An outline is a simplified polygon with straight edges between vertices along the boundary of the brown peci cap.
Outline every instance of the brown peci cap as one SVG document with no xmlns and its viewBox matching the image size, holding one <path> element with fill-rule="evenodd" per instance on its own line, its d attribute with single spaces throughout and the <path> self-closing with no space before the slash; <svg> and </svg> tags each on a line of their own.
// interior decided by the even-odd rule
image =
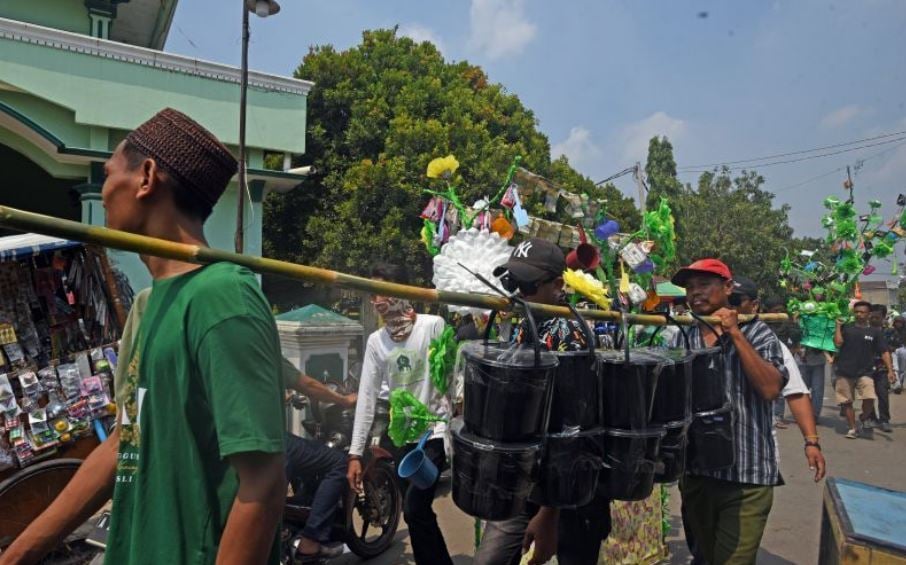
<svg viewBox="0 0 906 565">
<path fill-rule="evenodd" d="M 193 192 L 213 207 L 238 169 L 238 162 L 224 145 L 209 131 L 186 115 L 171 108 L 165 108 L 127 135 L 126 140 L 140 151 L 155 160 L 158 166 L 169 174 L 184 188 Z"/>
</svg>

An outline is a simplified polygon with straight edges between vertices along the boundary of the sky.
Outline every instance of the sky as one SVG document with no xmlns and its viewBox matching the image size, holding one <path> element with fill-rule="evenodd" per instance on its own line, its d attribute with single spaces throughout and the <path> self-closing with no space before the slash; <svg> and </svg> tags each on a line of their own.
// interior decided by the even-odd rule
<svg viewBox="0 0 906 565">
<path fill-rule="evenodd" d="M 886 218 L 896 213 L 896 197 L 906 189 L 906 0 L 800 0 L 735 3 L 716 1 L 502 0 L 281 0 L 282 12 L 270 18 L 251 18 L 250 68 L 290 76 L 310 46 L 330 44 L 340 50 L 358 45 L 363 30 L 399 26 L 399 33 L 435 43 L 447 60 L 476 63 L 535 113 L 540 130 L 550 138 L 553 157 L 565 154 L 576 169 L 597 182 L 639 161 L 644 165 L 649 138 L 665 134 L 674 146 L 681 181 L 695 183 L 702 165 L 740 161 L 830 146 L 838 147 L 757 161 L 753 168 L 767 179 L 764 188 L 776 194 L 776 204 L 789 204 L 791 224 L 798 235 L 821 236 L 822 200 L 829 195 L 844 196 L 845 166 L 853 166 L 857 209 L 867 211 L 869 199 L 881 200 Z M 197 58 L 237 65 L 240 59 L 241 11 L 224 9 L 224 0 L 183 0 L 178 6 L 165 50 Z M 637 194 L 631 176 L 615 182 L 627 195 Z M 879 272 L 891 266 L 881 261 Z"/>
</svg>

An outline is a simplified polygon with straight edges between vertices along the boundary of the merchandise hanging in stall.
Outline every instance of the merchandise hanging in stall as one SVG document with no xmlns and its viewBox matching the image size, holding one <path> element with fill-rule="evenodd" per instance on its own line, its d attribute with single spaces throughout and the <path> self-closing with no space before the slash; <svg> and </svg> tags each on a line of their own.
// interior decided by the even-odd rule
<svg viewBox="0 0 906 565">
<path fill-rule="evenodd" d="M 31 233 L 0 238 L 0 479 L 39 460 L 52 457 L 81 438 L 96 433 L 91 424 L 114 414 L 112 377 L 116 361 L 116 347 L 131 300 L 131 290 L 124 277 L 110 268 L 104 249 Z"/>
</svg>

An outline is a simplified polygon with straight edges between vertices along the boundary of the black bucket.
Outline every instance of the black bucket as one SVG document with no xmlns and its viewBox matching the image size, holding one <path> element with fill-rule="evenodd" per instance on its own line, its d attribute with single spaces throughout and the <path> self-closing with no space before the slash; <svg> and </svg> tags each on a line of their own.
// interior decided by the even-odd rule
<svg viewBox="0 0 906 565">
<path fill-rule="evenodd" d="M 465 513 L 482 519 L 495 521 L 513 518 L 523 511 L 536 482 L 542 448 L 541 443 L 503 444 L 478 437 L 466 431 L 461 418 L 456 418 L 451 425 L 453 444 L 452 475 L 452 494 L 454 503 Z"/>
<path fill-rule="evenodd" d="M 658 457 L 658 462 L 654 479 L 656 483 L 671 483 L 679 480 L 685 471 L 687 451 L 689 420 L 670 423 L 664 426 L 665 435 L 661 442 Z"/>
<path fill-rule="evenodd" d="M 530 347 L 474 342 L 469 342 L 462 347 L 464 374 L 464 401 L 463 416 L 469 431 L 479 436 L 497 441 L 518 442 L 540 438 L 545 430 L 545 418 L 548 401 L 548 394 L 558 363 L 556 355 L 548 352 L 538 353 Z"/>
<path fill-rule="evenodd" d="M 666 349 L 662 348 L 652 351 L 665 358 L 666 362 L 661 372 L 655 392 L 651 421 L 656 425 L 665 425 L 675 422 L 687 421 L 691 418 L 692 410 L 691 402 L 692 398 L 692 363 L 695 355 L 683 349 Z"/>
<path fill-rule="evenodd" d="M 654 429 L 630 431 L 626 430 L 606 429 L 600 437 L 602 443 L 604 467 L 598 480 L 598 492 L 610 499 L 628 501 L 641 500 L 649 497 L 653 489 L 655 469 L 660 443 L 665 434 L 664 429 Z"/>
<path fill-rule="evenodd" d="M 553 394 L 548 432 L 553 434 L 562 433 L 574 428 L 589 429 L 599 425 L 601 421 L 601 408 L 597 362 L 597 358 L 593 353 L 583 352 L 558 352 L 557 356 L 559 363 L 554 381 Z"/>
<path fill-rule="evenodd" d="M 602 420 L 605 428 L 622 429 L 647 429 L 652 424 L 654 399 L 665 363 L 664 358 L 645 350 L 630 350 L 628 364 L 624 353 L 619 351 L 607 351 L 598 353 L 598 373 L 602 398 Z"/>
<path fill-rule="evenodd" d="M 693 413 L 709 412 L 721 409 L 727 405 L 729 397 L 728 381 L 724 365 L 724 360 L 721 347 L 708 347 L 708 348 L 693 350 L 694 357 L 691 362 L 691 377 L 692 381 L 691 388 L 692 404 L 691 409 Z"/>
<path fill-rule="evenodd" d="M 572 508 L 584 506 L 590 502 L 594 496 L 603 462 L 601 456 L 600 431 L 593 431 L 548 435 L 546 439 L 541 462 L 538 493 L 532 499 L 540 505 L 561 508 Z"/>
<path fill-rule="evenodd" d="M 735 444 L 733 430 L 736 415 L 732 408 L 724 407 L 719 410 L 695 414 L 688 432 L 687 468 L 690 472 L 697 473 L 705 471 L 714 471 L 732 467 L 735 463 Z"/>
</svg>

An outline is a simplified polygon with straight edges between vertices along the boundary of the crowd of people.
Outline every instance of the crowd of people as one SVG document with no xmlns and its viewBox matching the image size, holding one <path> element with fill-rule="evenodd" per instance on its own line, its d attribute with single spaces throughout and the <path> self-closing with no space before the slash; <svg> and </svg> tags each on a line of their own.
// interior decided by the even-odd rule
<svg viewBox="0 0 906 565">
<path fill-rule="evenodd" d="M 59 497 L 0 557 L 2 565 L 34 562 L 113 497 L 112 515 L 106 563 L 279 563 L 278 527 L 289 478 L 309 474 L 322 478 L 299 551 L 303 558 L 324 559 L 337 551 L 327 545 L 330 515 L 345 487 L 362 489 L 362 461 L 378 400 L 388 389 L 405 388 L 434 413 L 445 418 L 454 413 L 456 401 L 439 392 L 428 375 L 428 346 L 446 327 L 443 318 L 417 312 L 408 301 L 375 294 L 371 303 L 384 324 L 367 339 L 358 395 L 340 396 L 300 372 L 282 358 L 274 320 L 254 275 L 247 269 L 225 262 L 203 266 L 144 255 L 154 282 L 151 291 L 140 295 L 130 316 L 117 375 L 118 427 L 89 457 Z M 686 289 L 686 304 L 693 314 L 718 318 L 718 326 L 692 325 L 686 335 L 695 349 L 722 343 L 734 417 L 735 464 L 723 470 L 685 475 L 680 483 L 683 522 L 688 543 L 698 563 L 753 563 L 781 479 L 774 419 L 788 405 L 803 435 L 806 462 L 818 482 L 826 471 L 815 421 L 822 408 L 825 353 L 801 347 L 757 318 L 742 324 L 738 315 L 762 311 L 758 287 L 717 259 L 703 259 L 677 271 L 671 282 Z M 187 244 L 206 245 L 202 227 L 238 166 L 231 154 L 211 133 L 185 115 L 168 108 L 127 136 L 106 164 L 103 197 L 109 227 Z M 861 302 L 854 305 L 855 324 L 838 325 L 835 392 L 854 436 L 876 425 L 889 429 L 888 384 L 901 391 L 904 372 L 896 378 L 894 363 L 906 371 L 906 323 L 898 317 L 886 331 L 881 325 L 886 313 Z M 563 565 L 594 563 L 610 530 L 609 500 L 598 495 L 584 508 L 560 509 L 531 504 L 517 517 L 487 524 L 474 561 L 484 565 L 515 563 L 533 545 L 531 564 L 543 564 L 555 555 Z M 287 387 L 326 401 L 355 407 L 354 431 L 348 456 L 285 432 L 283 397 Z M 562 303 L 565 257 L 557 245 L 531 238 L 499 271 L 526 300 L 547 304 Z M 416 564 L 452 564 L 434 509 L 436 482 L 429 489 L 406 487 L 403 508 Z M 588 333 L 574 319 L 550 318 L 541 321 L 537 339 L 550 351 L 584 349 Z M 447 463 L 443 422 L 433 428 L 424 452 L 440 468 Z M 381 263 L 370 272 L 374 279 L 407 283 L 405 268 Z M 511 339 L 525 344 L 533 334 L 518 325 Z M 857 424 L 852 405 L 857 398 L 864 403 Z M 395 451 L 401 457 L 415 447 L 411 444 Z M 783 307 L 767 302 L 767 311 Z"/>
</svg>

